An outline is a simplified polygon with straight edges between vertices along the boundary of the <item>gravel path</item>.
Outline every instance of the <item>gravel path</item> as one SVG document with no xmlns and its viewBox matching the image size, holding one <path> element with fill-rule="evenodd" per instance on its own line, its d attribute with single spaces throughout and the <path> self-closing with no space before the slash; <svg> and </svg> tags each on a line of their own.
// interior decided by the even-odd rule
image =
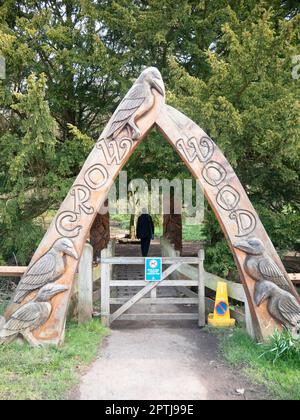
<svg viewBox="0 0 300 420">
<path fill-rule="evenodd" d="M 249 381 L 225 365 L 217 355 L 217 346 L 216 337 L 195 327 L 182 325 L 181 327 L 171 328 L 157 325 L 153 327 L 145 326 L 141 328 L 132 327 L 112 330 L 111 335 L 106 338 L 98 359 L 84 377 L 74 399 L 83 400 L 227 400 L 261 399 L 265 392 L 252 385 Z M 245 395 L 238 395 L 237 390 L 245 390 Z"/>
</svg>

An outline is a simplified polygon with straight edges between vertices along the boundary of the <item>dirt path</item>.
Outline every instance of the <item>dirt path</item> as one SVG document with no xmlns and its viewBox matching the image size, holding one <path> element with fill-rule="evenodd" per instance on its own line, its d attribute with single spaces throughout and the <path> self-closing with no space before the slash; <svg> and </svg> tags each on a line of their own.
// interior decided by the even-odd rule
<svg viewBox="0 0 300 420">
<path fill-rule="evenodd" d="M 205 400 L 260 399 L 265 393 L 253 386 L 244 378 L 225 365 L 218 355 L 218 346 L 216 337 L 198 328 L 196 321 L 173 322 L 154 321 L 136 322 L 117 321 L 112 327 L 111 335 L 105 339 L 98 358 L 89 371 L 82 379 L 81 384 L 74 399 L 85 400 Z M 125 266 L 119 267 L 114 273 L 114 277 L 122 279 L 130 278 L 132 279 L 143 278 L 143 267 Z M 139 255 L 140 250 L 138 245 L 118 245 L 117 250 L 117 255 L 127 256 Z M 185 307 L 176 305 L 164 305 L 163 312 L 194 311 L 198 308 Z M 133 288 L 127 290 L 122 288 L 116 291 L 119 297 L 132 296 L 138 291 Z M 150 256 L 160 255 L 160 244 L 155 242 L 151 245 Z M 163 297 L 176 295 L 176 288 L 162 288 L 161 293 Z M 143 313 L 161 310 L 155 306 L 141 304 Z M 246 390 L 244 396 L 236 392 L 240 389 Z M 135 307 L 129 310 L 133 313 L 140 308 Z"/>
<path fill-rule="evenodd" d="M 99 357 L 90 370 L 83 378 L 75 398 L 81 400 L 224 400 L 262 399 L 264 393 L 239 374 L 226 366 L 218 356 L 216 337 L 193 326 L 182 326 L 174 328 L 159 326 L 150 327 L 114 329 L 109 337 L 107 337 L 101 350 Z M 245 396 L 238 395 L 237 389 L 245 389 Z"/>
</svg>

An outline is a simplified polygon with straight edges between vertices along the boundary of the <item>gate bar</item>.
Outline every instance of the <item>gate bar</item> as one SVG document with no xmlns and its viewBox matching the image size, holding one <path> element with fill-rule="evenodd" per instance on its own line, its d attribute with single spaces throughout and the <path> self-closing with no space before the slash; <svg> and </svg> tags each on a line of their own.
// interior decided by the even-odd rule
<svg viewBox="0 0 300 420">
<path fill-rule="evenodd" d="M 110 258 L 105 257 L 101 258 L 101 264 L 124 265 L 144 265 L 145 263 L 145 258 L 139 257 L 112 257 Z M 192 265 L 198 265 L 199 261 L 200 260 L 196 257 L 163 257 L 162 259 L 163 265 L 171 265 L 175 263 L 187 264 Z"/>
</svg>

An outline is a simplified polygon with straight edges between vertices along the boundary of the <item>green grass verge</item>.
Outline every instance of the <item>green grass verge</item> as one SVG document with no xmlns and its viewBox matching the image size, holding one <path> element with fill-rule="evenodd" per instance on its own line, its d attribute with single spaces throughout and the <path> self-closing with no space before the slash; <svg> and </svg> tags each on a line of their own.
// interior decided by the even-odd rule
<svg viewBox="0 0 300 420">
<path fill-rule="evenodd" d="M 274 399 L 287 400 L 300 400 L 300 360 L 297 358 L 286 360 L 279 360 L 274 364 L 267 354 L 262 357 L 268 346 L 263 346 L 258 344 L 248 336 L 244 330 L 240 329 L 236 329 L 231 333 L 220 333 L 220 346 L 222 353 L 230 364 L 242 370 L 252 381 L 258 384 L 264 385 Z"/>
<path fill-rule="evenodd" d="M 13 344 L 9 346 L 0 346 L 0 400 L 57 400 L 64 399 L 66 393 L 79 383 L 80 379 L 80 375 L 83 371 L 96 357 L 99 345 L 103 337 L 108 334 L 108 330 L 101 326 L 99 320 L 94 320 L 86 325 L 69 324 L 67 328 L 66 335 L 65 344 L 59 349 L 52 347 L 51 348 L 33 349 L 27 345 L 21 346 L 17 344 Z"/>
</svg>

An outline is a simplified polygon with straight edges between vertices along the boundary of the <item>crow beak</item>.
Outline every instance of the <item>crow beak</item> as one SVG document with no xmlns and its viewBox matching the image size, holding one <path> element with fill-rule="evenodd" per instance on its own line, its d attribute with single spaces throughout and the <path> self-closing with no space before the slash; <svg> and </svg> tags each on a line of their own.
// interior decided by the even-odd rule
<svg viewBox="0 0 300 420">
<path fill-rule="evenodd" d="M 246 241 L 243 241 L 239 242 L 235 244 L 234 243 L 234 248 L 238 249 L 246 253 L 252 252 L 251 251 L 251 250 L 247 242 Z"/>
<path fill-rule="evenodd" d="M 165 96 L 165 87 L 163 82 L 162 79 L 158 79 L 158 78 L 154 80 L 153 81 L 153 86 L 164 98 Z"/>
<path fill-rule="evenodd" d="M 75 248 L 71 249 L 71 248 L 66 251 L 66 255 L 67 255 L 75 259 L 76 260 L 80 259 L 79 258 L 77 251 L 76 252 Z"/>
<path fill-rule="evenodd" d="M 254 296 L 254 301 L 256 306 L 259 307 L 260 307 L 262 303 L 263 303 L 266 298 L 265 294 L 261 294 L 256 292 Z"/>
<path fill-rule="evenodd" d="M 50 294 L 51 297 L 57 296 L 56 295 L 67 291 L 68 289 L 68 287 L 63 285 L 55 285 L 55 286 Z"/>
</svg>

